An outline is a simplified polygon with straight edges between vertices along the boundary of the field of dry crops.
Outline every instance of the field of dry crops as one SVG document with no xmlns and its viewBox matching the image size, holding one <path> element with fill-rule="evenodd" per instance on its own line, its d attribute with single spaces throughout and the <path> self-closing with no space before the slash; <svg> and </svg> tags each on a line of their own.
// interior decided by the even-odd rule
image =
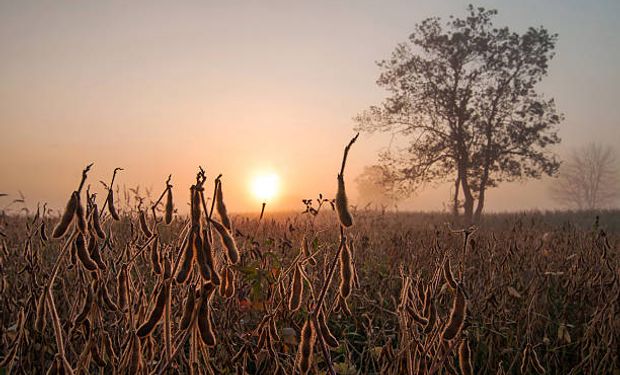
<svg viewBox="0 0 620 375">
<path fill-rule="evenodd" d="M 111 184 L 107 198 L 98 200 L 83 187 L 89 171 L 86 167 L 80 187 L 71 194 L 62 218 L 41 211 L 31 216 L 0 216 L 0 371 L 21 374 L 47 373 L 154 374 L 176 373 L 219 374 L 291 374 L 295 373 L 360 374 L 487 374 L 547 373 L 552 374 L 617 374 L 620 369 L 620 266 L 616 233 L 587 215 L 590 226 L 575 226 L 568 219 L 556 225 L 540 215 L 489 218 L 481 226 L 458 230 L 446 224 L 447 216 L 347 211 L 342 176 L 337 199 L 303 214 L 256 217 L 228 216 L 220 177 L 211 184 L 201 170 L 190 189 L 174 188 L 167 181 L 159 200 L 133 199 L 134 205 L 120 207 Z M 189 196 L 190 215 L 179 215 L 174 208 L 187 203 L 180 197 Z"/>
</svg>

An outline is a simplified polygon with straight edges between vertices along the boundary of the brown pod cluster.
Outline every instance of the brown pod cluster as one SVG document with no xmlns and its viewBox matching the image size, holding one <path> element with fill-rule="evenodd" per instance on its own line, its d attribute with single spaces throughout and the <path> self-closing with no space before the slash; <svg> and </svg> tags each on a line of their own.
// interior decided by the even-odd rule
<svg viewBox="0 0 620 375">
<path fill-rule="evenodd" d="M 172 222 L 173 216 L 173 210 L 174 208 L 173 203 L 172 188 L 168 187 L 166 195 L 165 213 L 164 218 L 166 224 L 168 225 Z"/>
<path fill-rule="evenodd" d="M 59 222 L 54 229 L 52 234 L 52 238 L 56 239 L 61 238 L 65 234 L 75 215 L 76 208 L 78 203 L 78 193 L 74 191 L 71 196 L 67 204 L 64 212 Z"/>
<path fill-rule="evenodd" d="M 339 291 L 341 298 L 345 299 L 348 298 L 351 293 L 353 284 L 353 272 L 354 274 L 351 252 L 345 240 L 342 249 L 340 253 L 339 260 L 340 277 Z"/>
<path fill-rule="evenodd" d="M 170 283 L 167 281 L 165 281 L 160 284 L 160 287 L 156 299 L 155 304 L 147 320 L 138 328 L 137 333 L 138 337 L 145 337 L 151 334 L 151 333 L 163 315 L 165 306 L 168 298 L 169 292 Z"/>
<path fill-rule="evenodd" d="M 214 220 L 211 221 L 211 222 L 220 236 L 222 242 L 224 246 L 227 250 L 226 254 L 230 264 L 237 264 L 239 261 L 239 252 L 235 241 L 233 237 L 229 231 L 220 223 Z"/>
<path fill-rule="evenodd" d="M 97 265 L 92 259 L 86 247 L 85 240 L 83 234 L 79 232 L 75 240 L 75 245 L 77 253 L 77 256 L 80 260 L 82 264 L 87 270 L 92 272 L 98 269 Z"/>
<path fill-rule="evenodd" d="M 446 341 L 454 339 L 461 331 L 463 327 L 466 315 L 467 305 L 467 301 L 463 289 L 460 287 L 456 289 L 453 304 L 450 315 L 449 320 L 444 329 L 442 333 L 442 339 Z"/>
<path fill-rule="evenodd" d="M 318 316 L 317 319 L 322 336 L 326 344 L 332 348 L 337 348 L 339 345 L 339 343 L 335 336 L 331 332 L 327 324 L 325 315 L 322 311 Z"/>
<path fill-rule="evenodd" d="M 346 195 L 344 179 L 343 175 L 339 174 L 338 177 L 338 186 L 335 205 L 339 220 L 342 226 L 349 227 L 353 225 L 353 220 L 349 210 L 348 204 L 348 200 Z"/>
<path fill-rule="evenodd" d="M 108 207 L 108 209 L 113 220 L 118 221 L 120 220 L 120 218 L 114 204 L 114 196 L 113 191 L 111 188 L 108 193 L 107 201 Z"/>
<path fill-rule="evenodd" d="M 299 264 L 297 264 L 294 271 L 291 286 L 290 297 L 289 295 L 288 306 L 290 311 L 294 312 L 300 309 L 302 302 L 304 289 L 302 273 Z"/>
<path fill-rule="evenodd" d="M 316 339 L 316 329 L 313 322 L 311 318 L 308 318 L 305 322 L 301 332 L 301 339 L 298 348 L 296 359 L 296 365 L 301 374 L 307 374 L 311 368 L 313 357 L 314 346 Z"/>
<path fill-rule="evenodd" d="M 190 231 L 184 245 L 184 250 L 182 256 L 181 262 L 178 268 L 176 276 L 176 282 L 180 284 L 184 283 L 188 278 L 191 272 L 193 265 L 193 261 L 195 256 L 194 249 L 194 231 Z"/>
<path fill-rule="evenodd" d="M 146 218 L 145 212 L 141 210 L 140 211 L 139 218 L 139 222 L 141 230 L 145 236 L 146 238 L 150 238 L 152 235 L 152 233 L 149 228 Z"/>
<path fill-rule="evenodd" d="M 473 375 L 473 368 L 472 363 L 471 352 L 468 339 L 465 339 L 461 341 L 458 349 L 459 367 L 462 375 Z"/>
</svg>

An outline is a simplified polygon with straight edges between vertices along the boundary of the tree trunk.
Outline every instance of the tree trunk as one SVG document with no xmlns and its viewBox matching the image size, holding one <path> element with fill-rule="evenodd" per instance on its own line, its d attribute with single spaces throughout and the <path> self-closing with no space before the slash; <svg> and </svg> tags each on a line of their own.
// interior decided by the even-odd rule
<svg viewBox="0 0 620 375">
<path fill-rule="evenodd" d="M 482 212 L 484 207 L 485 193 L 485 188 L 481 187 L 480 190 L 479 195 L 478 202 L 474 216 L 474 220 L 475 224 L 480 222 Z"/>
<path fill-rule="evenodd" d="M 460 174 L 457 173 L 457 176 L 455 180 L 454 190 L 453 209 L 453 216 L 455 219 L 458 218 L 459 214 L 459 200 L 458 200 L 460 181 Z"/>
<path fill-rule="evenodd" d="M 486 187 L 488 183 L 489 171 L 489 162 L 487 159 L 484 169 L 480 184 L 478 198 L 478 202 L 475 213 L 474 218 L 474 223 L 480 223 L 481 216 L 484 206 Z"/>
<path fill-rule="evenodd" d="M 473 221 L 473 217 L 474 199 L 467 177 L 467 171 L 464 166 L 460 166 L 459 174 L 460 176 L 464 199 L 463 207 L 464 211 L 464 215 L 463 217 L 465 225 L 470 225 Z"/>
</svg>

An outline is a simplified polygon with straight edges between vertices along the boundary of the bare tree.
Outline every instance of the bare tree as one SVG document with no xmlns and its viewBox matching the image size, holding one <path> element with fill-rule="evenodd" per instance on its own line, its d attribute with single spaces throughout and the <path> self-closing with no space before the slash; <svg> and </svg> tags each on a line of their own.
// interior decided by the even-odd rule
<svg viewBox="0 0 620 375">
<path fill-rule="evenodd" d="M 612 147 L 602 145 L 598 143 L 590 143 L 588 145 L 572 151 L 567 160 L 561 165 L 558 179 L 551 187 L 551 192 L 553 199 L 565 206 L 580 209 L 588 209 L 588 210 L 612 207 L 620 197 L 620 176 L 616 156 Z"/>
<path fill-rule="evenodd" d="M 559 163 L 547 147 L 560 142 L 556 128 L 563 118 L 556 110 L 553 99 L 546 98 L 536 91 L 536 86 L 546 74 L 557 38 L 543 27 L 530 28 L 523 34 L 512 32 L 506 27 L 494 27 L 492 20 L 497 11 L 469 6 L 467 17 L 461 18 L 451 17 L 445 24 L 438 18 L 426 19 L 416 26 L 407 43 L 399 44 L 390 58 L 379 63 L 382 72 L 377 82 L 379 86 L 386 88 L 389 96 L 380 105 L 372 106 L 355 118 L 359 131 L 383 131 L 401 135 L 411 142 L 401 150 L 390 150 L 382 155 L 382 163 L 391 170 L 399 183 L 412 191 L 425 183 L 450 181 L 454 183 L 455 212 L 459 213 L 461 193 L 463 214 L 466 222 L 479 219 L 483 209 L 487 190 L 503 182 L 556 174 Z"/>
</svg>

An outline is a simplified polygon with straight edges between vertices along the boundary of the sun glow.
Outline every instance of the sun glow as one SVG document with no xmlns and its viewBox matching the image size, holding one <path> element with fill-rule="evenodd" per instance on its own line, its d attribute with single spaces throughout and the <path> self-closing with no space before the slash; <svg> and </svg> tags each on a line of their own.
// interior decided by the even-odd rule
<svg viewBox="0 0 620 375">
<path fill-rule="evenodd" d="M 261 202 L 265 202 L 273 200 L 277 194 L 279 189 L 279 176 L 273 172 L 268 174 L 263 174 L 255 176 L 252 182 L 251 188 L 253 193 Z"/>
</svg>

